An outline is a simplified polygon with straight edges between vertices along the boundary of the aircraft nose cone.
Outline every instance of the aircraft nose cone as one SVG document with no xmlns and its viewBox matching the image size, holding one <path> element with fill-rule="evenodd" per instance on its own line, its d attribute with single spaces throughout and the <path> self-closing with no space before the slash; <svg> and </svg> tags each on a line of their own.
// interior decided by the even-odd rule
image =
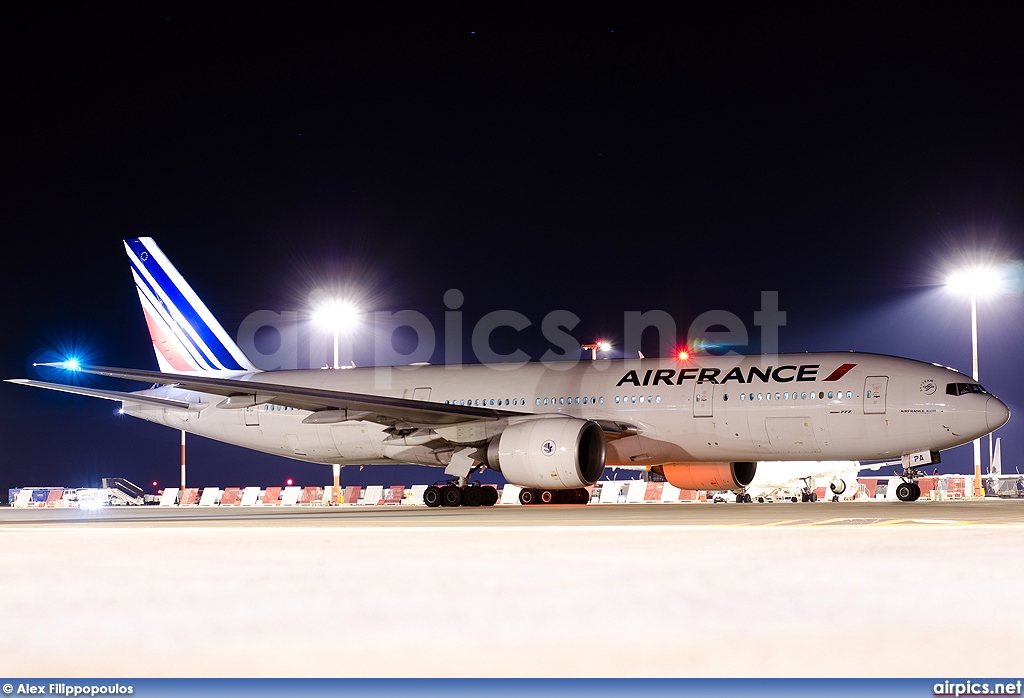
<svg viewBox="0 0 1024 698">
<path fill-rule="evenodd" d="M 990 397 L 987 402 L 986 407 L 986 417 L 988 429 L 992 432 L 1002 426 L 1008 421 L 1010 414 L 1008 407 L 1001 401 L 994 397 Z"/>
</svg>

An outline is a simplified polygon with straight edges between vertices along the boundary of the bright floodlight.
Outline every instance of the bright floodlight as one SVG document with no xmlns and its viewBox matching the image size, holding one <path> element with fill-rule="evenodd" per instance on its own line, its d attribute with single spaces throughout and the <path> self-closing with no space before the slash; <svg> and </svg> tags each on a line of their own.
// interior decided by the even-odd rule
<svg viewBox="0 0 1024 698">
<path fill-rule="evenodd" d="M 61 363 L 62 368 L 72 371 L 78 371 L 81 369 L 81 365 L 78 359 L 74 358 L 71 358 Z"/>
<path fill-rule="evenodd" d="M 611 349 L 611 345 L 608 341 L 603 341 L 599 343 L 598 348 L 602 351 L 608 351 Z"/>
<path fill-rule="evenodd" d="M 957 293 L 965 295 L 974 295 L 980 297 L 995 295 L 1001 292 L 1004 288 L 1004 280 L 1002 270 L 996 267 L 977 265 L 953 272 L 947 277 L 946 284 L 949 289 Z"/>
<path fill-rule="evenodd" d="M 333 301 L 325 304 L 314 311 L 313 316 L 314 321 L 323 326 L 333 329 L 345 329 L 355 324 L 359 316 L 358 310 L 351 303 L 340 301 Z"/>
</svg>

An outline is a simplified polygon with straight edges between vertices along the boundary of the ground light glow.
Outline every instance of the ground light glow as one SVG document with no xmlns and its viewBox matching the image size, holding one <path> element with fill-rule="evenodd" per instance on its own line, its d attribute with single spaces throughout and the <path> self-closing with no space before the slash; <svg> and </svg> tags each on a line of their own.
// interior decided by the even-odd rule
<svg viewBox="0 0 1024 698">
<path fill-rule="evenodd" d="M 1000 266 L 974 265 L 969 267 L 952 272 L 946 276 L 946 285 L 952 292 L 964 295 L 971 294 L 981 297 L 988 297 L 1000 294 L 1007 289 L 1006 270 Z"/>
<path fill-rule="evenodd" d="M 598 340 L 592 343 L 584 344 L 581 345 L 581 349 L 591 351 L 592 356 L 592 360 L 596 360 L 598 351 L 606 352 L 610 351 L 612 347 L 611 343 L 605 340 L 598 339 Z"/>
<path fill-rule="evenodd" d="M 331 330 L 341 330 L 349 328 L 356 324 L 360 313 L 353 303 L 342 301 L 331 301 L 317 308 L 313 313 L 313 319 L 318 324 Z"/>
<path fill-rule="evenodd" d="M 339 336 L 341 332 L 351 330 L 358 323 L 360 316 L 360 311 L 355 305 L 347 301 L 337 300 L 331 300 L 317 306 L 312 315 L 314 322 L 332 331 L 333 335 L 334 358 L 333 369 L 339 369 Z"/>
</svg>

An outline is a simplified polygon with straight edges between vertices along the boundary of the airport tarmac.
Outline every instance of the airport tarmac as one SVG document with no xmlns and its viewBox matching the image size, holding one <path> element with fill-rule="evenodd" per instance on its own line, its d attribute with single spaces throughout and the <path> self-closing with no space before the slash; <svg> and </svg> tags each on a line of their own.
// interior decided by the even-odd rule
<svg viewBox="0 0 1024 698">
<path fill-rule="evenodd" d="M 101 510 L 0 508 L 0 526 L 100 525 L 105 526 L 253 526 L 398 527 L 589 526 L 815 526 L 947 524 L 1024 525 L 1024 500 L 986 499 L 939 502 L 837 502 L 798 503 L 782 502 L 766 504 L 709 503 L 514 506 L 439 508 L 397 505 L 318 507 L 107 507 Z"/>
<path fill-rule="evenodd" d="M 400 506 L 276 509 L 146 507 L 97 511 L 0 509 L 3 593 L 0 599 L 0 674 L 30 676 L 922 676 L 1015 675 L 1024 638 L 1017 593 L 1024 566 L 1024 501 L 885 503 L 606 505 L 434 510 Z"/>
</svg>

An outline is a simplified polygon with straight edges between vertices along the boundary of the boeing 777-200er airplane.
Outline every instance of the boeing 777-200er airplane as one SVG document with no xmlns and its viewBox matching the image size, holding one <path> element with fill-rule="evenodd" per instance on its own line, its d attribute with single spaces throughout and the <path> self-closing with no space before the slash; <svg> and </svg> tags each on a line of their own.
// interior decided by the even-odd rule
<svg viewBox="0 0 1024 698">
<path fill-rule="evenodd" d="M 392 388 L 375 388 L 375 369 L 259 371 L 252 365 L 151 238 L 137 238 L 124 242 L 158 361 L 160 371 L 81 367 L 87 373 L 155 384 L 147 390 L 123 392 L 21 379 L 12 382 L 122 402 L 123 413 L 227 443 L 301 460 L 327 464 L 412 463 L 443 467 L 450 483 L 429 488 L 423 497 L 429 506 L 493 505 L 495 490 L 466 483 L 470 474 L 482 465 L 501 473 L 507 481 L 522 487 L 522 504 L 583 502 L 607 465 L 644 466 L 662 474 L 671 484 L 684 489 L 738 490 L 752 481 L 758 461 L 903 459 L 905 481 L 901 499 L 919 498 L 916 466 L 936 462 L 940 450 L 965 444 L 1004 425 L 1009 417 L 1008 407 L 966 375 L 938 365 L 883 355 L 848 353 L 699 357 L 684 361 L 663 359 L 584 361 L 562 371 L 531 362 L 513 370 L 496 370 L 486 365 L 408 367 L 392 372 Z"/>
</svg>

